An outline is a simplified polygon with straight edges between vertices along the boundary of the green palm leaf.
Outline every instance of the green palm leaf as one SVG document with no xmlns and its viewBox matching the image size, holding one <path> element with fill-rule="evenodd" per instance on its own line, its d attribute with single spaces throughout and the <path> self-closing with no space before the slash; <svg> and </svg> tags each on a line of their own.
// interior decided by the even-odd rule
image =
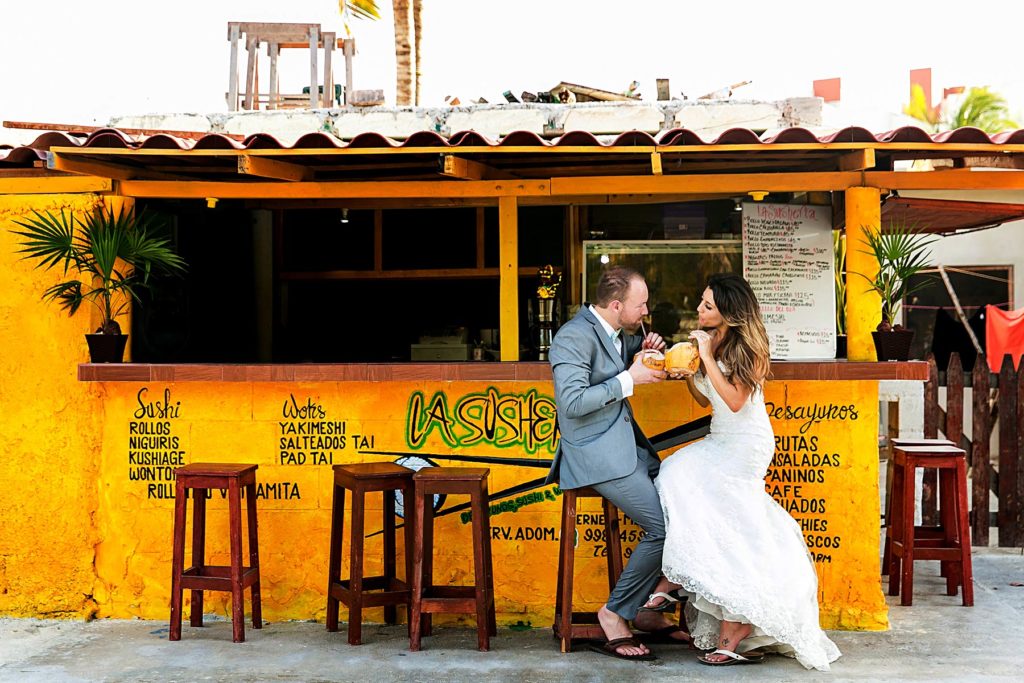
<svg viewBox="0 0 1024 683">
<path fill-rule="evenodd" d="M 51 214 L 44 214 L 34 211 L 36 217 L 14 222 L 25 230 L 11 232 L 26 239 L 17 253 L 24 253 L 26 258 L 38 258 L 37 268 L 49 269 L 63 262 L 65 275 L 71 264 L 80 262 L 80 256 L 74 240 L 76 219 L 62 209 L 59 218 Z"/>
<path fill-rule="evenodd" d="M 986 87 L 971 87 L 959 108 L 950 118 L 949 127 L 953 129 L 964 127 L 976 127 L 988 133 L 993 133 L 1016 128 L 1018 124 L 1010 118 L 1008 105 L 1005 98 Z"/>
<path fill-rule="evenodd" d="M 72 280 L 59 283 L 47 289 L 43 295 L 43 299 L 49 301 L 55 301 L 59 304 L 61 308 L 67 310 L 69 315 L 73 315 L 79 308 L 86 298 L 82 291 L 83 283 L 77 280 Z"/>
<path fill-rule="evenodd" d="M 915 224 L 891 220 L 887 229 L 878 233 L 862 227 L 869 248 L 860 252 L 873 256 L 878 266 L 878 272 L 872 279 L 860 273 L 854 273 L 868 282 L 868 291 L 877 291 L 882 301 L 882 317 L 884 322 L 892 322 L 898 313 L 901 303 L 908 295 L 930 285 L 931 281 L 925 280 L 913 285 L 910 279 L 930 267 L 930 253 L 927 248 L 938 239 L 925 233 Z"/>
</svg>

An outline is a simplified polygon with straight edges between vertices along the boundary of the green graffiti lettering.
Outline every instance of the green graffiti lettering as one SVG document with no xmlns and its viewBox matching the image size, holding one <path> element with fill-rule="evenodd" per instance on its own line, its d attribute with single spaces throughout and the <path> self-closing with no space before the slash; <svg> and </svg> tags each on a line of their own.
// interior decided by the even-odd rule
<svg viewBox="0 0 1024 683">
<path fill-rule="evenodd" d="M 446 444 L 453 446 L 457 444 L 457 440 L 452 431 L 452 420 L 449 416 L 445 394 L 441 392 L 435 393 L 428 409 L 424 410 L 424 398 L 422 392 L 415 392 L 410 399 L 409 411 L 407 419 L 407 443 L 412 448 L 420 448 L 431 431 L 437 428 Z"/>
<path fill-rule="evenodd" d="M 414 392 L 410 397 L 407 419 L 406 441 L 411 448 L 422 448 L 431 432 L 435 427 L 447 445 L 465 448 L 487 443 L 500 448 L 522 447 L 529 455 L 543 449 L 555 452 L 558 436 L 555 405 L 552 398 L 539 394 L 534 388 L 524 394 L 504 394 L 490 386 L 486 391 L 464 395 L 455 402 L 442 392 L 438 392 L 427 402 L 422 392 Z M 447 410 L 450 402 L 454 402 L 454 413 Z"/>
</svg>

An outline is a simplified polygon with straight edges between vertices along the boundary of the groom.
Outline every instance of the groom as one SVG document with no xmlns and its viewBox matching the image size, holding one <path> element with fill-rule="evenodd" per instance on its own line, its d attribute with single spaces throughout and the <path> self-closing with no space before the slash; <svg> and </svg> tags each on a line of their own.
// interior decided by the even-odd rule
<svg viewBox="0 0 1024 683">
<path fill-rule="evenodd" d="M 628 399 L 636 385 L 664 381 L 666 374 L 630 360 L 642 348 L 665 349 L 664 339 L 652 332 L 642 339 L 638 334 L 641 318 L 647 314 L 648 291 L 644 278 L 632 268 L 617 266 L 606 270 L 599 279 L 594 304 L 585 304 L 574 318 L 559 329 L 550 348 L 560 440 L 546 483 L 558 481 L 563 490 L 590 486 L 611 502 L 644 530 L 644 536 L 631 556 L 606 604 L 597 613 L 607 640 L 601 653 L 626 659 L 653 659 L 648 649 L 634 638 L 627 622 L 632 619 L 637 629 L 662 633 L 672 624 L 660 613 L 639 610 L 660 577 L 665 528 L 661 504 L 653 482 L 661 464 L 654 448 L 636 423 Z"/>
</svg>

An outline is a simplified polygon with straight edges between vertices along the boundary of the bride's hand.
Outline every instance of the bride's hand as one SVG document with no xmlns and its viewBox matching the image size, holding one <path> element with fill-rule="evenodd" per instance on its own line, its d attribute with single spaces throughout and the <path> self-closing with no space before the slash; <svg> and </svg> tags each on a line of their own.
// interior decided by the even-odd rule
<svg viewBox="0 0 1024 683">
<path fill-rule="evenodd" d="M 713 362 L 713 345 L 715 333 L 714 330 L 710 333 L 704 330 L 694 330 L 688 336 L 697 342 L 700 358 L 707 364 Z"/>
</svg>

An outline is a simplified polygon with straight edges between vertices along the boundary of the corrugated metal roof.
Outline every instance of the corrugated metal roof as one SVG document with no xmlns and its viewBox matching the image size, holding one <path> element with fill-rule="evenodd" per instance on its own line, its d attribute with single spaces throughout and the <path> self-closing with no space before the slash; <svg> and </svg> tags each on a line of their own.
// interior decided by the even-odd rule
<svg viewBox="0 0 1024 683">
<path fill-rule="evenodd" d="M 918 159 L 951 159 L 963 165 L 995 156 L 1024 168 L 1024 129 L 990 136 L 978 129 L 966 128 L 931 135 L 917 127 L 904 127 L 878 134 L 859 127 L 849 127 L 821 136 L 803 128 L 789 128 L 762 136 L 747 128 L 732 128 L 707 141 L 689 129 L 672 129 L 656 136 L 640 131 L 628 131 L 609 139 L 576 130 L 549 140 L 527 131 L 513 132 L 495 141 L 475 131 L 461 131 L 448 137 L 422 130 L 400 141 L 369 131 L 344 142 L 323 132 L 306 133 L 287 146 L 271 134 L 255 133 L 240 141 L 214 132 L 190 140 L 163 133 L 137 138 L 115 129 L 100 129 L 81 139 L 63 132 L 44 133 L 29 145 L 0 152 L 0 170 L 39 167 L 49 160 L 51 169 L 133 180 L 240 181 L 277 177 L 265 162 L 260 169 L 240 170 L 241 156 L 272 156 L 284 178 L 322 181 L 419 180 L 443 177 L 538 180 L 560 177 L 745 173 L 816 172 L 843 170 L 893 170 L 895 162 Z M 441 155 L 455 155 L 472 167 L 461 176 L 438 169 Z M 54 149 L 57 159 L 47 156 Z"/>
<path fill-rule="evenodd" d="M 555 148 L 564 147 L 620 147 L 825 144 L 844 143 L 920 143 L 996 145 L 1024 144 L 1024 129 L 990 135 L 976 128 L 962 128 L 932 135 L 917 127 L 908 126 L 877 134 L 860 127 L 849 127 L 821 136 L 801 127 L 787 128 L 763 138 L 747 128 L 732 128 L 709 140 L 688 129 L 672 129 L 655 137 L 643 131 L 626 131 L 611 140 L 603 140 L 587 132 L 575 131 L 547 140 L 531 132 L 517 130 L 495 141 L 475 131 L 461 131 L 446 137 L 431 131 L 420 131 L 399 142 L 372 131 L 360 134 L 346 143 L 324 133 L 316 132 L 305 134 L 288 147 L 268 133 L 255 133 L 241 142 L 217 133 L 209 133 L 194 141 L 159 133 L 139 140 L 113 128 L 97 130 L 82 139 L 62 132 L 43 133 L 28 145 L 7 150 L 6 162 L 17 153 L 20 160 L 26 149 L 35 150 L 34 158 L 53 147 L 74 147 L 120 149 L 217 150 L 292 149 L 381 149 L 408 148 L 521 147 Z"/>
</svg>

